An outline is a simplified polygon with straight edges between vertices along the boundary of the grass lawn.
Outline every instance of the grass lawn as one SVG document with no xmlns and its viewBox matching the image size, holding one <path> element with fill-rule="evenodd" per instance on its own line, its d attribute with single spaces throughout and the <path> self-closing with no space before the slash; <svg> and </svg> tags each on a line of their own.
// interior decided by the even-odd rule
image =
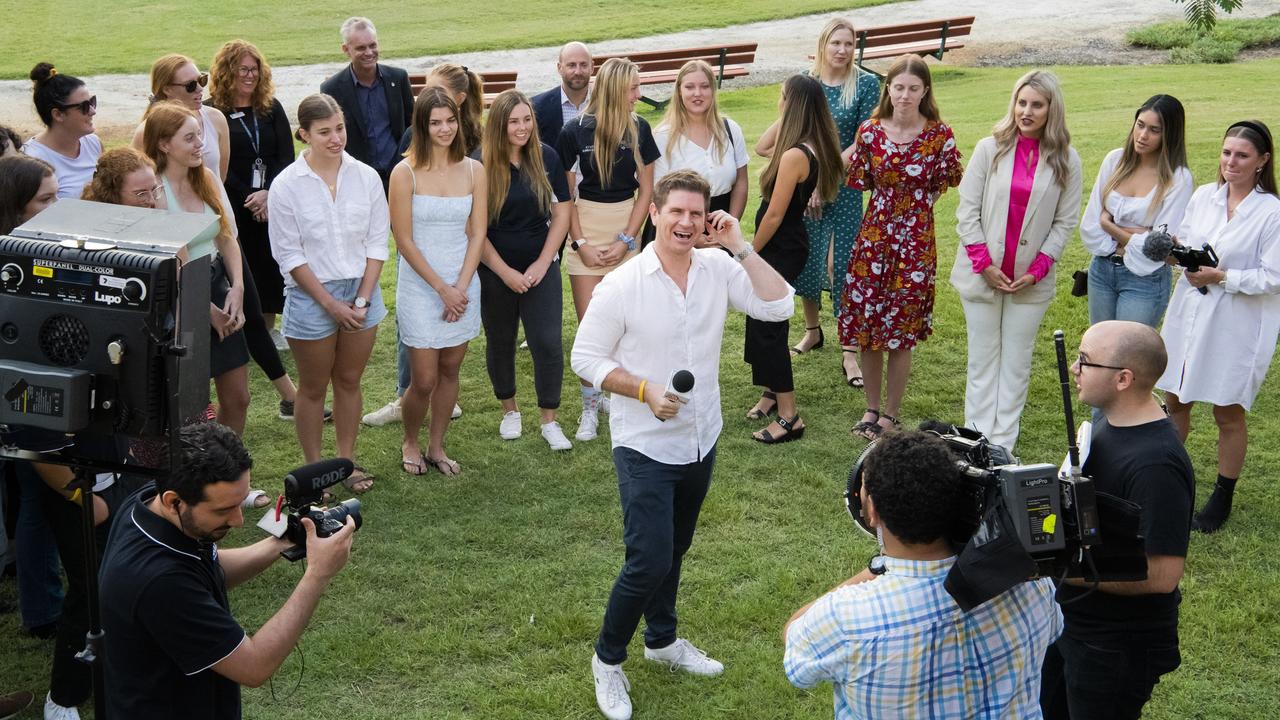
<svg viewBox="0 0 1280 720">
<path fill-rule="evenodd" d="M 383 0 L 315 6 L 235 0 L 201 4 L 123 0 L 116 2 L 57 2 L 57 11 L 33 13 L 10 1 L 0 2 L 1 14 L 23 18 L 6 26 L 5 51 L 0 59 L 0 79 L 26 78 L 35 62 L 45 59 L 76 75 L 146 72 L 153 60 L 168 52 L 181 52 L 197 59 L 201 67 L 207 67 L 219 45 L 230 38 L 243 37 L 257 44 L 275 66 L 341 60 L 339 27 L 346 18 L 356 14 L 371 18 L 379 28 L 380 45 L 387 56 L 412 57 L 470 51 L 547 46 L 574 40 L 592 42 L 767 20 L 874 5 L 894 0 L 792 0 L 786 3 L 757 0 L 701 3 L 695 12 L 682 12 L 685 6 L 678 0 L 639 0 L 631 3 L 612 0 L 541 0 L 518 6 L 519 14 L 496 0 L 456 4 L 444 2 L 412 3 Z M 96 36 L 112 39 L 104 43 L 82 42 L 89 27 Z M 70 38 L 49 51 L 49 38 Z"/>
<path fill-rule="evenodd" d="M 476 339 L 463 366 L 462 418 L 453 423 L 447 447 L 465 470 L 460 478 L 406 477 L 399 470 L 400 427 L 363 430 L 360 441 L 361 461 L 378 475 L 349 566 L 335 579 L 302 641 L 306 675 L 296 654 L 281 669 L 272 688 L 244 691 L 246 718 L 310 718 L 319 714 L 355 718 L 597 718 L 589 669 L 591 645 L 623 553 L 616 484 L 606 437 L 553 455 L 537 433 L 529 356 L 518 357 L 519 395 L 525 402 L 525 437 L 513 442 L 498 441 L 499 408 L 484 372 L 484 338 Z M 793 610 L 863 567 L 875 544 L 855 531 L 840 501 L 849 464 L 864 444 L 847 433 L 865 405 L 862 394 L 843 385 L 831 318 L 825 317 L 828 346 L 796 361 L 800 405 L 810 430 L 802 441 L 768 449 L 748 439 L 756 424 L 742 418 L 758 394 L 741 359 L 742 317 L 734 315 L 727 326 L 721 361 L 725 424 L 715 478 L 685 570 L 681 599 L 682 633 L 726 663 L 726 674 L 715 681 L 672 675 L 642 660 L 638 636 L 628 665 L 637 717 L 661 720 L 721 718 L 830 718 L 831 688 L 802 692 L 789 687 L 781 671 L 780 629 Z M 1146 716 L 1160 720 L 1280 715 L 1280 607 L 1277 602 L 1280 495 L 1271 479 L 1280 474 L 1280 402 L 1274 375 L 1262 391 L 1250 417 L 1252 446 L 1233 518 L 1222 533 L 1193 537 L 1183 589 L 1182 666 L 1157 687 Z M 1089 186 L 1106 151 L 1122 142 L 1135 107 L 1155 92 L 1176 94 L 1189 108 L 1188 150 L 1198 182 L 1212 180 L 1221 134 L 1230 121 L 1246 117 L 1277 118 L 1280 100 L 1259 90 L 1272 85 L 1280 60 L 1234 66 L 1080 67 L 1060 68 L 1070 120 Z M 920 347 L 902 417 L 909 426 L 927 418 L 963 419 L 965 324 L 956 294 L 944 281 L 955 255 L 955 193 L 950 191 L 938 206 L 941 275 L 934 337 Z M 1059 293 L 1041 328 L 1019 452 L 1025 462 L 1059 462 L 1064 453 L 1060 395 L 1051 342 L 1052 329 L 1064 328 L 1073 347 L 1087 323 L 1086 302 L 1067 294 L 1070 272 L 1086 265 L 1086 252 L 1074 241 L 1060 264 Z M 1017 69 L 943 69 L 935 76 L 939 101 L 966 155 L 1005 110 Z M 276 420 L 274 393 L 256 368 L 247 440 L 255 455 L 255 485 L 279 492 L 280 478 L 301 461 L 292 426 Z M 51 644 L 21 634 L 16 614 L 0 615 L 2 689 L 45 690 Z M 251 632 L 261 626 L 289 595 L 303 568 L 282 562 L 231 595 L 237 617 Z M 722 105 L 754 139 L 775 115 L 776 86 L 726 93 Z M 385 325 L 364 383 L 366 408 L 377 408 L 394 393 L 394 331 Z M 1216 435 L 1208 411 L 1197 409 L 1190 447 L 1202 503 L 1214 481 Z M 571 436 L 580 406 L 574 378 L 566 371 L 562 421 Z M 566 283 L 566 357 L 575 328 Z M 231 534 L 233 545 L 260 537 L 253 528 Z M 384 294 L 393 299 L 395 272 L 384 272 Z M 16 601 L 13 584 L 3 584 L 0 600 Z"/>
<path fill-rule="evenodd" d="M 1222 19 L 1208 33 L 1191 27 L 1185 22 L 1170 22 L 1153 24 L 1130 31 L 1126 36 L 1130 43 L 1138 46 L 1170 50 L 1170 59 L 1176 63 L 1231 63 L 1241 50 L 1272 45 L 1280 40 L 1280 13 L 1266 17 L 1247 19 Z"/>
</svg>

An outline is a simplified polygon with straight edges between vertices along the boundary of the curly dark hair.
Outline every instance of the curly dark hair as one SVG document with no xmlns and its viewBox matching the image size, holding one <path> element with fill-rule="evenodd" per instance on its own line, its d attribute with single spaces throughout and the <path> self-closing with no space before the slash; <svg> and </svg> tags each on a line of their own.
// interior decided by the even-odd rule
<svg viewBox="0 0 1280 720">
<path fill-rule="evenodd" d="M 181 455 L 179 467 L 167 476 L 161 476 L 156 483 L 157 493 L 161 494 L 172 489 L 187 505 L 195 505 L 205 500 L 205 486 L 215 483 L 235 481 L 252 466 L 251 456 L 240 438 L 229 427 L 213 422 L 200 422 L 185 426 L 180 431 Z"/>
<path fill-rule="evenodd" d="M 10 149 L 8 154 L 18 154 L 23 144 L 21 139 L 17 132 L 8 126 L 0 125 L 0 157 L 4 154 L 2 147 L 7 143 Z"/>
<path fill-rule="evenodd" d="M 943 440 L 932 434 L 915 431 L 889 432 L 878 442 L 866 459 L 864 479 L 865 488 L 887 530 L 905 544 L 926 544 L 947 537 L 952 527 L 960 498 L 961 484 L 955 458 Z"/>
</svg>

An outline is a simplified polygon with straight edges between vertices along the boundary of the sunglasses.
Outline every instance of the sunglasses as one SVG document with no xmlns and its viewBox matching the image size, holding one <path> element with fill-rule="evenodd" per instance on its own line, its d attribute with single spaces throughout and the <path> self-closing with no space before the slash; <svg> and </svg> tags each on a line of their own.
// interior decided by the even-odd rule
<svg viewBox="0 0 1280 720">
<path fill-rule="evenodd" d="M 96 110 L 98 103 L 96 95 L 86 100 L 78 103 L 64 104 L 60 104 L 56 105 L 57 108 L 66 111 L 72 109 L 79 109 L 81 113 L 87 115 L 91 112 Z"/>
<path fill-rule="evenodd" d="M 208 73 L 201 73 L 198 78 L 185 83 L 169 83 L 170 86 L 180 86 L 188 93 L 194 93 L 198 87 L 206 87 L 208 83 L 209 79 Z"/>
</svg>

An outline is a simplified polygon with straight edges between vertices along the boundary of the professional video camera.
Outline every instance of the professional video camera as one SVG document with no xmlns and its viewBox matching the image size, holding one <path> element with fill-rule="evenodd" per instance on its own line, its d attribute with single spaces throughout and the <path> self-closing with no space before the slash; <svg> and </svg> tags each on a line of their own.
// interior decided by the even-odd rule
<svg viewBox="0 0 1280 720">
<path fill-rule="evenodd" d="M 1141 248 L 1141 255 L 1151 262 L 1162 263 L 1169 257 L 1173 257 L 1177 264 L 1190 272 L 1196 272 L 1205 267 L 1217 267 L 1219 259 L 1212 246 L 1205 242 L 1200 249 L 1178 244 L 1167 230 L 1167 225 L 1163 225 L 1148 232 Z M 1203 287 L 1198 289 L 1201 294 L 1207 294 L 1207 288 Z"/>
<path fill-rule="evenodd" d="M 284 477 L 285 492 L 276 508 L 267 512 L 259 523 L 260 527 L 276 537 L 288 539 L 294 545 L 280 554 L 292 563 L 306 556 L 306 533 L 301 520 L 309 517 L 315 525 L 317 537 L 328 537 L 343 528 L 349 516 L 353 519 L 357 530 L 362 526 L 361 502 L 353 497 L 329 509 L 321 505 L 325 489 L 345 480 L 353 473 L 354 465 L 350 459 L 338 458 L 316 462 L 296 469 Z M 293 511 L 285 514 L 285 508 Z"/>
<path fill-rule="evenodd" d="M 928 421 L 919 429 L 939 435 L 957 457 L 957 477 L 964 485 L 949 541 L 961 550 L 946 579 L 945 588 L 966 612 L 1028 579 L 1082 577 L 1093 582 L 1143 580 L 1146 576 L 1146 560 L 1136 504 L 1096 490 L 1092 479 L 1082 475 L 1074 429 L 1063 334 L 1059 329 L 1055 335 L 1068 438 L 1070 470 L 1062 472 L 1052 464 L 1018 464 L 1006 448 L 991 443 L 977 431 Z M 861 453 L 850 470 L 845 493 L 846 507 L 859 528 L 874 536 L 862 515 L 861 496 L 864 462 L 876 443 L 872 443 Z"/>
</svg>

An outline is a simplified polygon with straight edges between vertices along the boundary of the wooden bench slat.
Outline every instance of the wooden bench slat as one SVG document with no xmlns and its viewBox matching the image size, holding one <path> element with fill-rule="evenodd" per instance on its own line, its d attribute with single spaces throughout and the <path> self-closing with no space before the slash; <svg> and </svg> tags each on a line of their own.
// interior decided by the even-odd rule
<svg viewBox="0 0 1280 720">
<path fill-rule="evenodd" d="M 635 64 L 641 73 L 666 70 L 679 70 L 685 63 L 696 59 L 705 61 L 715 69 L 719 67 L 720 61 L 719 56 L 704 56 L 700 57 L 688 57 L 657 61 L 648 61 Z M 748 55 L 737 54 L 739 55 L 727 55 L 724 60 L 726 67 L 732 65 L 746 66 L 754 62 L 754 54 Z"/>
<path fill-rule="evenodd" d="M 917 44 L 913 46 L 895 46 L 866 51 L 862 57 L 863 61 L 898 57 L 906 54 L 925 55 L 932 55 L 938 51 L 938 42 Z M 946 51 L 964 48 L 964 43 L 952 43 L 948 40 Z"/>
<path fill-rule="evenodd" d="M 867 36 L 864 41 L 859 42 L 859 46 L 869 48 L 893 45 L 917 43 L 923 41 L 932 41 L 936 47 L 941 36 L 941 29 L 925 30 L 904 33 L 897 33 L 890 35 Z M 949 47 L 953 38 L 966 37 L 970 35 L 970 27 L 958 28 L 949 28 L 946 36 L 947 44 Z"/>
<path fill-rule="evenodd" d="M 640 81 L 641 85 L 648 85 L 672 83 L 677 79 L 678 71 L 658 71 L 650 73 L 640 73 Z M 724 70 L 723 78 L 728 79 L 732 79 L 749 75 L 749 70 L 741 66 L 727 66 Z"/>
<path fill-rule="evenodd" d="M 593 65 L 597 68 L 609 59 L 618 58 L 628 59 L 638 64 L 645 61 L 658 60 L 671 60 L 682 59 L 686 60 L 699 57 L 714 57 L 718 59 L 721 49 L 725 50 L 729 54 L 755 54 L 759 43 L 744 43 L 733 45 L 720 45 L 678 49 L 604 54 L 593 57 Z"/>
<path fill-rule="evenodd" d="M 919 30 L 940 30 L 944 23 L 950 23 L 951 28 L 967 27 L 971 28 L 975 20 L 974 16 L 942 19 L 895 25 L 878 26 L 860 29 L 856 32 L 860 36 L 866 34 L 876 35 L 891 34 L 903 32 L 911 32 Z"/>
</svg>

